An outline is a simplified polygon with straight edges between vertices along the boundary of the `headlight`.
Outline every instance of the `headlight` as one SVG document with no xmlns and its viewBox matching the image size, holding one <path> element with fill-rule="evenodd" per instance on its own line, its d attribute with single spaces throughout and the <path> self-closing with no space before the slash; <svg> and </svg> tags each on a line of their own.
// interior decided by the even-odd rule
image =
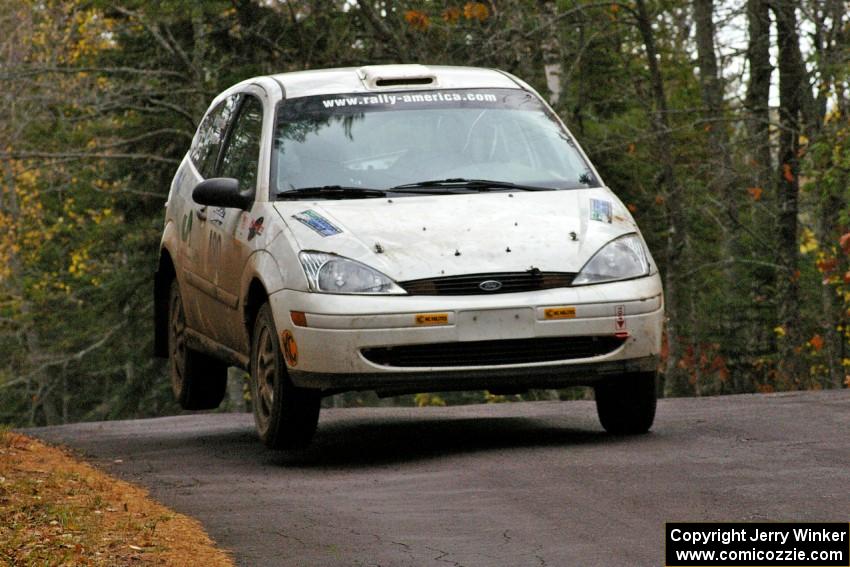
<svg viewBox="0 0 850 567">
<path fill-rule="evenodd" d="M 603 246 L 586 264 L 573 281 L 574 285 L 588 284 L 628 279 L 644 276 L 650 274 L 650 268 L 648 255 L 640 238 L 635 234 L 630 234 L 616 239 Z"/>
<path fill-rule="evenodd" d="M 328 293 L 353 294 L 404 294 L 407 293 L 388 277 L 374 269 L 359 262 L 340 256 L 318 252 L 300 252 L 299 257 L 312 291 Z"/>
</svg>

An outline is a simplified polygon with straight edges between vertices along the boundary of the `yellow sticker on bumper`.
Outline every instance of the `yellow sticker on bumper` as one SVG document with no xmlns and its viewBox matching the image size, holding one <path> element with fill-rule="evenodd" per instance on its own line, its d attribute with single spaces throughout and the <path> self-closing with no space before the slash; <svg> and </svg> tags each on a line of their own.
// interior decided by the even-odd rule
<svg viewBox="0 0 850 567">
<path fill-rule="evenodd" d="M 555 308 L 546 308 L 544 311 L 544 315 L 545 319 L 549 320 L 554 319 L 570 319 L 576 317 L 576 307 L 557 307 Z"/>
<path fill-rule="evenodd" d="M 422 326 L 431 325 L 447 325 L 449 321 L 448 313 L 423 313 L 415 315 L 415 323 Z"/>
</svg>

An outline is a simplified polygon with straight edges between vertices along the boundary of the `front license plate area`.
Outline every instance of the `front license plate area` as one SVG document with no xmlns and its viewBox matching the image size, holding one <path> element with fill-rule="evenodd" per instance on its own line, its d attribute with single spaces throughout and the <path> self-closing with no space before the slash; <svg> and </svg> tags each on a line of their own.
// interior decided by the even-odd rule
<svg viewBox="0 0 850 567">
<path fill-rule="evenodd" d="M 466 311 L 458 313 L 456 325 L 459 340 L 464 341 L 486 340 L 533 337 L 535 321 L 534 310 L 530 308 Z"/>
</svg>

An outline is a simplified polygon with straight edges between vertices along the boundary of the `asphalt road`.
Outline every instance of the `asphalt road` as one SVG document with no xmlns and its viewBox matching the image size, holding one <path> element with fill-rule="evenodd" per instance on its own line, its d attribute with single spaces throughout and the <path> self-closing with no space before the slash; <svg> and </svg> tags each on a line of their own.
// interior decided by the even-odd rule
<svg viewBox="0 0 850 567">
<path fill-rule="evenodd" d="M 303 455 L 287 457 L 265 450 L 255 438 L 250 415 L 208 414 L 133 421 L 82 424 L 30 430 L 37 437 L 74 448 L 107 471 L 149 488 L 157 499 L 180 512 L 199 518 L 220 546 L 232 550 L 239 566 L 312 565 L 433 565 L 500 566 L 549 565 L 662 566 L 664 521 L 849 521 L 850 510 L 850 390 L 823 392 L 662 400 L 654 432 L 634 439 L 604 435 L 591 402 L 546 402 L 417 409 L 385 408 L 323 410 L 315 445 Z"/>
</svg>

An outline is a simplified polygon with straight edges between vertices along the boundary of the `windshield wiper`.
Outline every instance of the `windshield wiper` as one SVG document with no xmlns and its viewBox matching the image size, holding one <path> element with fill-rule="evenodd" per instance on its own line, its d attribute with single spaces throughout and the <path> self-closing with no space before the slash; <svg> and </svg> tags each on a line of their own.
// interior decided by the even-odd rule
<svg viewBox="0 0 850 567">
<path fill-rule="evenodd" d="M 280 192 L 276 195 L 279 200 L 287 200 L 314 197 L 320 197 L 332 199 L 365 198 L 383 197 L 387 195 L 386 191 L 376 189 L 353 186 L 328 185 L 322 186 L 297 188 Z"/>
<path fill-rule="evenodd" d="M 400 185 L 388 189 L 388 191 L 395 191 L 404 192 L 410 190 L 421 188 L 429 188 L 436 187 L 466 189 L 481 191 L 485 191 L 503 189 L 510 189 L 526 191 L 543 191 L 556 190 L 552 188 L 519 184 L 505 181 L 478 179 L 454 178 L 446 178 L 448 179 L 428 180 L 419 182 Z"/>
<path fill-rule="evenodd" d="M 555 190 L 553 188 L 524 185 L 503 181 L 479 179 L 450 178 L 438 180 L 429 180 L 395 186 L 385 190 L 353 186 L 332 185 L 296 188 L 280 192 L 276 195 L 279 200 L 294 200 L 304 198 L 319 197 L 329 199 L 344 199 L 386 197 L 390 192 L 403 193 L 444 194 L 447 190 L 456 189 L 462 189 L 478 191 L 502 190 L 507 189 L 529 191 L 540 191 Z"/>
</svg>

